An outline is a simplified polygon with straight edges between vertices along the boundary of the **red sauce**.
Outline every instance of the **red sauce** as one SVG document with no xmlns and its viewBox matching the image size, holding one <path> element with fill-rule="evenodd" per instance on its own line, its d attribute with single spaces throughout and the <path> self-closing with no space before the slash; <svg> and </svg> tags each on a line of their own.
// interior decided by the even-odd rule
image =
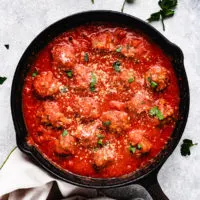
<svg viewBox="0 0 200 200">
<path fill-rule="evenodd" d="M 35 146 L 44 156 L 58 167 L 80 175 L 95 177 L 115 177 L 130 173 L 146 165 L 162 150 L 172 134 L 178 114 L 179 96 L 179 91 L 175 74 L 170 59 L 160 48 L 141 32 L 124 27 L 102 23 L 84 25 L 68 31 L 59 36 L 52 41 L 39 53 L 26 78 L 23 93 L 23 111 L 28 133 L 28 143 Z"/>
</svg>

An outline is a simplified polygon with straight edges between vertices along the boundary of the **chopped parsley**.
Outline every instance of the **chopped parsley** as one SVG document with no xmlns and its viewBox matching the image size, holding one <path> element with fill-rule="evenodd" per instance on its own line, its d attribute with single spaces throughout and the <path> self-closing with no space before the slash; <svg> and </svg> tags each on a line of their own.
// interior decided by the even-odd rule
<svg viewBox="0 0 200 200">
<path fill-rule="evenodd" d="M 73 73 L 72 70 L 67 70 L 66 73 L 68 77 L 68 78 L 72 78 L 73 77 Z"/>
<path fill-rule="evenodd" d="M 122 47 L 123 46 L 121 46 L 117 48 L 116 51 L 117 52 L 119 53 L 120 51 L 121 53 Z"/>
<path fill-rule="evenodd" d="M 90 91 L 94 92 L 96 88 L 95 86 L 97 82 L 96 77 L 94 73 L 91 73 L 92 78 L 90 84 Z"/>
<path fill-rule="evenodd" d="M 1 77 L 0 75 L 0 85 L 2 85 L 5 81 L 7 78 L 8 77 Z"/>
<path fill-rule="evenodd" d="M 150 109 L 149 114 L 151 116 L 156 116 L 159 120 L 163 120 L 164 118 L 163 114 L 162 113 L 158 108 L 159 107 L 155 106 L 154 107 Z"/>
<path fill-rule="evenodd" d="M 32 77 L 36 77 L 38 75 L 38 71 L 37 70 L 32 73 Z"/>
<path fill-rule="evenodd" d="M 87 52 L 84 54 L 84 58 L 85 62 L 88 62 L 89 60 L 89 56 Z"/>
<path fill-rule="evenodd" d="M 181 150 L 181 155 L 184 156 L 190 155 L 191 154 L 190 149 L 191 147 L 196 145 L 199 143 L 193 143 L 193 141 L 189 139 L 184 139 L 182 145 L 181 144 L 181 148 L 180 152 Z"/>
<path fill-rule="evenodd" d="M 152 78 L 150 77 L 148 77 L 148 82 L 149 82 L 151 87 L 155 89 L 158 85 L 156 82 L 152 81 Z"/>
<path fill-rule="evenodd" d="M 68 136 L 68 131 L 66 130 L 64 130 L 62 134 L 62 135 L 64 138 L 67 134 Z"/>
<path fill-rule="evenodd" d="M 132 83 L 134 81 L 134 77 L 129 79 L 128 78 L 128 83 Z"/>
<path fill-rule="evenodd" d="M 111 122 L 110 121 L 106 121 L 102 123 L 104 126 L 110 126 L 111 124 Z"/>
<path fill-rule="evenodd" d="M 113 63 L 113 67 L 116 72 L 121 72 L 120 65 L 121 67 L 121 63 L 118 61 L 117 61 Z"/>
<path fill-rule="evenodd" d="M 97 143 L 98 145 L 103 146 L 103 140 L 101 139 L 99 139 Z"/>
<path fill-rule="evenodd" d="M 91 0 L 92 4 L 94 4 L 94 0 Z"/>
<path fill-rule="evenodd" d="M 130 153 L 135 153 L 136 151 L 136 147 L 135 147 L 132 145 L 130 145 L 129 148 Z"/>
<path fill-rule="evenodd" d="M 149 21 L 147 22 L 158 21 L 161 19 L 162 24 L 164 32 L 165 30 L 164 19 L 171 17 L 174 15 L 175 11 L 174 9 L 175 9 L 178 3 L 178 1 L 176 0 L 159 0 L 158 3 L 159 7 L 160 5 L 161 10 L 157 12 L 151 14 L 151 15 L 147 20 Z"/>
<path fill-rule="evenodd" d="M 9 44 L 6 44 L 4 45 L 6 49 L 9 49 Z"/>
</svg>

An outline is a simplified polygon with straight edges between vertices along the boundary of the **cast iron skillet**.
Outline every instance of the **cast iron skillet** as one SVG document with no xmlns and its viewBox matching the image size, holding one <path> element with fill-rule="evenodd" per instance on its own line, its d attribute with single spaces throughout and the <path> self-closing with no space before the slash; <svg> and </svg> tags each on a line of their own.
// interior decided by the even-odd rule
<svg viewBox="0 0 200 200">
<path fill-rule="evenodd" d="M 84 187 L 100 189 L 112 188 L 126 185 L 134 183 L 140 184 L 146 188 L 155 200 L 168 199 L 162 191 L 157 180 L 157 175 L 160 168 L 176 147 L 181 137 L 185 127 L 189 110 L 189 88 L 186 73 L 184 68 L 182 51 L 175 45 L 170 42 L 160 33 L 150 25 L 136 18 L 129 15 L 111 11 L 90 11 L 73 15 L 65 18 L 55 23 L 47 28 L 35 38 L 31 44 L 28 47 L 20 60 L 15 73 L 12 85 L 11 98 L 11 107 L 13 120 L 16 132 L 17 144 L 20 150 L 30 156 L 41 167 L 54 176 L 69 183 Z M 84 177 L 70 172 L 65 172 L 58 168 L 57 168 L 41 155 L 36 148 L 28 146 L 26 140 L 27 132 L 23 116 L 22 107 L 22 91 L 24 83 L 24 80 L 34 59 L 38 52 L 46 46 L 52 39 L 68 29 L 90 22 L 96 22 L 94 21 L 109 22 L 113 22 L 135 28 L 140 30 L 146 34 L 168 54 L 172 59 L 173 66 L 177 76 L 180 92 L 180 116 L 173 133 L 172 138 L 168 143 L 165 148 L 155 159 L 151 164 L 133 173 L 116 178 L 109 178 L 105 179 Z"/>
</svg>

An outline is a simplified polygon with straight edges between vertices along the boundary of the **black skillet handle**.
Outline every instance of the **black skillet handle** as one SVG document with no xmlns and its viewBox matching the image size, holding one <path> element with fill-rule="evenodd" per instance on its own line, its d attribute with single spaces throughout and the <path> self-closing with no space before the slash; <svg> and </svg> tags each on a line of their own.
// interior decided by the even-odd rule
<svg viewBox="0 0 200 200">
<path fill-rule="evenodd" d="M 167 196 L 165 195 L 160 186 L 157 179 L 157 172 L 154 172 L 151 174 L 139 181 L 137 183 L 145 188 L 149 193 L 153 199 L 154 200 L 169 200 Z"/>
</svg>

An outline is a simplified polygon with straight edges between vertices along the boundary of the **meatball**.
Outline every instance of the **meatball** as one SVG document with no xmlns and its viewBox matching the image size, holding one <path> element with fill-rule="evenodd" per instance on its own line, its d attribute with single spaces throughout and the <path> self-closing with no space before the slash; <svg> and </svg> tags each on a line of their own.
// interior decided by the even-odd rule
<svg viewBox="0 0 200 200">
<path fill-rule="evenodd" d="M 75 110 L 80 114 L 81 118 L 88 119 L 95 119 L 99 117 L 100 115 L 100 106 L 99 102 L 94 99 L 95 98 L 87 97 L 77 97 L 76 99 Z"/>
<path fill-rule="evenodd" d="M 139 38 L 139 37 L 132 34 L 127 34 L 121 42 L 121 46 L 122 46 L 121 52 L 124 56 L 129 57 L 137 57 L 141 56 L 145 57 L 147 56 L 149 52 L 146 47 L 147 47 L 147 41 L 142 38 Z"/>
<path fill-rule="evenodd" d="M 141 114 L 143 112 L 149 112 L 147 111 L 151 108 L 152 102 L 152 98 L 148 92 L 144 90 L 139 90 L 130 101 L 127 102 L 127 107 L 129 111 L 134 112 L 138 114 Z"/>
<path fill-rule="evenodd" d="M 132 88 L 135 88 L 133 87 L 139 84 L 137 83 L 136 82 L 136 74 L 134 70 L 132 69 L 130 69 L 122 68 L 120 72 L 121 73 L 116 73 L 114 77 L 113 75 L 111 86 L 112 84 L 112 87 L 117 89 L 118 92 L 128 92 L 126 91 Z"/>
<path fill-rule="evenodd" d="M 74 137 L 69 134 L 68 134 L 64 136 L 62 135 L 58 138 L 60 139 L 56 141 L 56 146 L 55 150 L 57 154 L 64 155 L 71 155 L 75 154 L 76 148 L 77 150 L 77 146 L 76 139 Z"/>
<path fill-rule="evenodd" d="M 133 69 L 123 69 L 119 75 L 121 82 L 123 82 L 127 84 L 129 83 L 129 84 L 134 81 L 135 77 L 135 73 Z"/>
<path fill-rule="evenodd" d="M 125 103 L 123 102 L 118 101 L 114 100 L 113 100 L 109 102 L 110 107 L 113 109 L 120 110 L 118 111 L 123 111 L 125 108 Z"/>
<path fill-rule="evenodd" d="M 59 92 L 59 89 L 61 85 L 61 83 L 54 77 L 52 72 L 50 71 L 46 71 L 48 72 L 42 72 L 34 78 L 33 86 L 36 93 L 38 95 L 43 98 L 50 97 L 51 97 Z"/>
<path fill-rule="evenodd" d="M 164 90 L 169 85 L 170 81 L 170 74 L 168 70 L 163 67 L 159 66 L 153 66 L 146 72 L 145 77 L 147 87 L 148 87 L 158 92 Z"/>
<path fill-rule="evenodd" d="M 87 67 L 83 65 L 79 64 L 81 65 L 77 65 L 74 67 L 74 71 L 75 83 L 76 83 L 75 88 L 77 90 L 88 90 L 89 88 L 92 77 L 92 75 L 91 70 Z"/>
<path fill-rule="evenodd" d="M 57 66 L 63 69 L 64 70 L 69 70 L 73 68 L 76 62 L 75 54 L 75 50 L 73 46 L 69 44 L 65 43 L 60 43 L 62 44 L 58 44 L 53 47 L 51 52 L 52 54 L 53 60 Z"/>
<path fill-rule="evenodd" d="M 127 113 L 122 111 L 106 111 L 108 112 L 103 112 L 101 118 L 102 121 L 104 126 L 106 126 L 110 130 L 117 133 L 121 133 L 122 131 L 126 130 L 130 127 L 129 118 Z"/>
<path fill-rule="evenodd" d="M 72 135 L 77 138 L 82 146 L 87 147 L 93 147 L 97 146 L 98 140 L 98 135 L 101 135 L 101 131 L 100 129 L 102 125 L 100 120 L 95 121 L 90 123 L 77 125 L 79 126 L 77 128 L 76 130 L 72 132 Z"/>
<path fill-rule="evenodd" d="M 131 146 L 136 148 L 136 155 L 141 155 L 141 153 L 147 153 L 151 150 L 152 146 L 152 143 L 144 136 L 145 132 L 145 130 L 135 129 L 137 130 L 132 130 L 132 131 L 128 133 L 128 140 Z"/>
<path fill-rule="evenodd" d="M 165 99 L 160 99 L 155 102 L 156 107 L 155 105 L 149 112 L 151 116 L 155 116 L 157 118 L 161 121 L 166 120 L 164 121 L 168 120 L 167 121 L 172 119 L 174 115 L 174 110 Z"/>
<path fill-rule="evenodd" d="M 94 163 L 95 168 L 100 169 L 107 166 L 108 164 L 113 162 L 114 161 L 116 157 L 116 153 L 114 148 L 113 145 L 110 144 L 96 150 L 93 155 Z"/>
<path fill-rule="evenodd" d="M 92 39 L 92 47 L 96 49 L 111 51 L 115 51 L 117 42 L 117 37 L 115 36 L 111 33 L 107 31 L 105 31 L 93 36 Z"/>
<path fill-rule="evenodd" d="M 57 103 L 52 101 L 47 101 L 42 104 L 42 105 L 38 110 L 36 114 L 36 115 L 39 120 L 41 124 L 48 126 L 52 126 L 54 128 L 58 128 L 65 127 L 71 123 L 71 119 L 67 119 L 62 112 L 61 112 L 59 107 Z"/>
</svg>

